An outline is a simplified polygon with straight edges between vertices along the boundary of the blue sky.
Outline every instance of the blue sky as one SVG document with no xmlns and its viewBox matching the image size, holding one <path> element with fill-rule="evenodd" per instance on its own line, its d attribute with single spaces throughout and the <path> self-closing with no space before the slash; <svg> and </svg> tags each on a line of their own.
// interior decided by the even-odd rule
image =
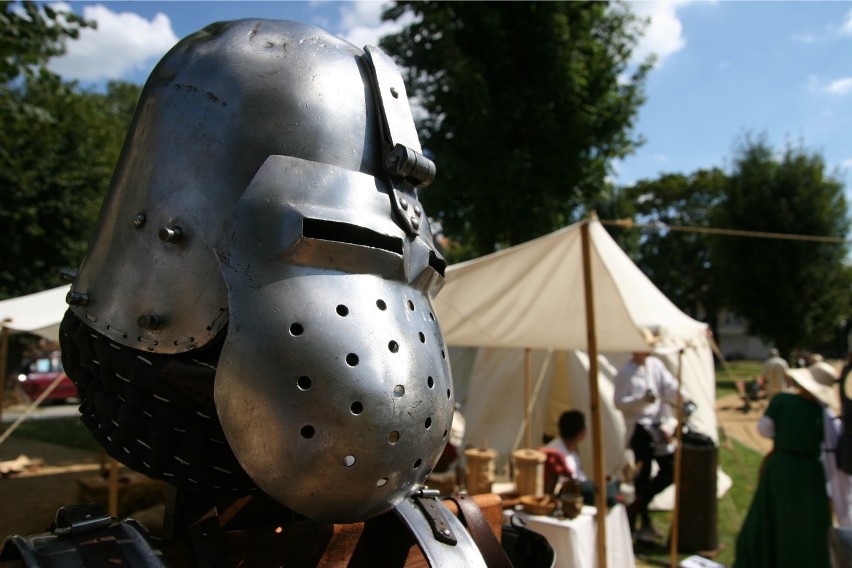
<svg viewBox="0 0 852 568">
<path fill-rule="evenodd" d="M 674 2 L 628 2 L 632 10 L 651 21 L 636 57 L 655 52 L 659 61 L 647 80 L 647 102 L 640 111 L 636 129 L 647 141 L 636 153 L 615 164 L 614 182 L 624 185 L 670 172 L 690 173 L 701 168 L 728 167 L 737 141 L 747 133 L 765 136 L 779 151 L 787 142 L 821 152 L 828 166 L 844 183 L 852 200 L 852 2 L 788 2 L 678 1 Z M 218 20 L 258 17 L 299 20 L 325 28 L 359 46 L 377 42 L 379 36 L 398 30 L 398 25 L 380 23 L 381 2 L 276 2 L 194 1 L 172 2 L 73 2 L 64 4 L 74 11 L 100 23 L 97 31 L 87 32 L 71 46 L 68 55 L 53 62 L 53 68 L 67 78 L 89 84 L 115 78 L 142 83 L 158 60 L 178 39 Z"/>
</svg>

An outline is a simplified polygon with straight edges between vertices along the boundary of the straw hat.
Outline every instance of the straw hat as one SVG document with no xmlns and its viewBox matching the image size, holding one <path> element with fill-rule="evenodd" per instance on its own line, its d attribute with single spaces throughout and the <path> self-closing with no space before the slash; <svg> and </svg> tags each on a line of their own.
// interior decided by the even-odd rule
<svg viewBox="0 0 852 568">
<path fill-rule="evenodd" d="M 802 368 L 790 369 L 786 371 L 787 376 L 802 388 L 806 390 L 817 398 L 822 404 L 837 409 L 839 406 L 839 401 L 835 389 L 835 383 L 838 377 L 836 372 L 833 366 L 825 362 L 818 362 L 806 368 Z"/>
</svg>

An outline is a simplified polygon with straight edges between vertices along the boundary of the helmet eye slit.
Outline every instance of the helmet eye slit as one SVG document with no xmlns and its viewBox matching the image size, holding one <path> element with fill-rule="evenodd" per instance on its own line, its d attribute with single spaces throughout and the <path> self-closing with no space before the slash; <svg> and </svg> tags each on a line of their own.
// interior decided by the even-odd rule
<svg viewBox="0 0 852 568">
<path fill-rule="evenodd" d="M 403 255 L 403 241 L 398 238 L 382 234 L 358 225 L 313 218 L 304 218 L 302 224 L 302 237 L 362 246 L 384 250 L 399 255 Z"/>
</svg>

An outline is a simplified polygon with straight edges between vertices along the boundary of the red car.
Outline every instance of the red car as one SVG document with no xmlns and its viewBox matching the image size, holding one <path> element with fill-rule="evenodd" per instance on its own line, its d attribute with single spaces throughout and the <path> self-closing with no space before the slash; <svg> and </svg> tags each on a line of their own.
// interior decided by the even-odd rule
<svg viewBox="0 0 852 568">
<path fill-rule="evenodd" d="M 71 399 L 78 400 L 78 394 L 75 386 L 64 372 L 59 354 L 48 357 L 41 357 L 32 361 L 26 370 L 18 375 L 19 386 L 30 399 L 34 401 L 41 396 L 52 383 L 60 377 L 62 377 L 56 387 L 45 397 L 44 401 L 56 401 L 61 402 Z"/>
</svg>

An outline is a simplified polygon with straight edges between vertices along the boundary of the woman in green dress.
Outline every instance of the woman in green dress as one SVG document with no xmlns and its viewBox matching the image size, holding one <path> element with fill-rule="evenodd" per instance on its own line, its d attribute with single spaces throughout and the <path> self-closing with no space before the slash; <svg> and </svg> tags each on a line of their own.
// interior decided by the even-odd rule
<svg viewBox="0 0 852 568">
<path fill-rule="evenodd" d="M 737 539 L 735 568 L 798 568 L 802 567 L 829 568 L 828 530 L 831 522 L 825 475 L 820 458 L 823 438 L 823 406 L 837 407 L 839 403 L 835 391 L 836 372 L 831 365 L 821 362 L 804 369 L 789 369 L 786 374 L 796 387 L 796 392 L 784 392 L 774 396 L 758 426 L 760 433 L 774 439 L 774 447 L 765 460 L 754 497 Z"/>
</svg>

